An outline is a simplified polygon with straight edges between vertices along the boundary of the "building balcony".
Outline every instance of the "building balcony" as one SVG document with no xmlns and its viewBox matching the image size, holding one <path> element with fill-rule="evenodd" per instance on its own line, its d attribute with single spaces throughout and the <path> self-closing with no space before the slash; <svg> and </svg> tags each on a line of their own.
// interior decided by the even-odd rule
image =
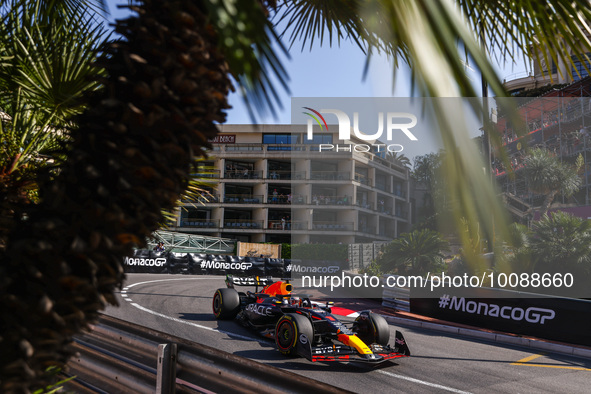
<svg viewBox="0 0 591 394">
<path fill-rule="evenodd" d="M 191 177 L 199 179 L 219 179 L 220 177 L 220 171 L 218 170 L 203 170 L 203 168 L 200 172 L 194 173 L 191 174 Z"/>
<path fill-rule="evenodd" d="M 268 204 L 281 205 L 281 204 L 286 205 L 284 204 L 290 205 L 292 202 L 293 198 L 292 197 L 290 201 L 290 197 L 285 195 L 279 194 L 281 195 L 269 195 L 267 198 L 267 202 Z"/>
<path fill-rule="evenodd" d="M 293 175 L 296 179 L 302 179 L 302 177 L 296 177 L 296 173 L 293 172 L 288 170 L 268 170 L 266 179 L 273 180 L 291 180 Z M 299 172 L 299 174 L 304 174 L 305 177 L 305 172 Z"/>
<path fill-rule="evenodd" d="M 361 208 L 370 210 L 374 211 L 375 209 L 375 204 L 365 201 L 357 201 L 354 205 Z"/>
<path fill-rule="evenodd" d="M 360 224 L 358 228 L 358 232 L 367 234 L 376 235 L 378 234 L 377 228 L 376 226 Z"/>
<path fill-rule="evenodd" d="M 293 230 L 308 231 L 308 221 L 292 221 L 291 224 L 291 229 Z"/>
<path fill-rule="evenodd" d="M 294 173 L 293 171 L 292 179 L 297 180 L 306 180 L 306 172 L 304 171 L 295 171 Z"/>
<path fill-rule="evenodd" d="M 406 197 L 406 192 L 403 190 L 399 189 L 395 189 L 393 193 L 396 197 L 401 197 L 399 198 L 405 199 Z"/>
<path fill-rule="evenodd" d="M 223 199 L 223 202 L 227 204 L 261 204 L 264 200 L 264 196 L 262 195 L 235 194 L 234 194 L 226 194 Z M 221 200 L 221 195 L 220 198 Z"/>
<path fill-rule="evenodd" d="M 194 228 L 199 229 L 217 229 L 219 226 L 219 220 L 192 219 L 184 219 L 181 223 L 182 227 Z"/>
<path fill-rule="evenodd" d="M 408 216 L 408 211 L 404 210 L 400 211 L 396 211 L 394 214 L 395 217 L 400 219 L 407 220 Z"/>
<path fill-rule="evenodd" d="M 389 193 L 390 189 L 390 187 L 388 184 L 380 182 L 376 182 L 375 187 L 376 189 Z"/>
<path fill-rule="evenodd" d="M 224 179 L 230 179 L 251 180 L 257 180 L 262 179 L 263 171 L 247 170 L 225 170 L 224 175 Z"/>
<path fill-rule="evenodd" d="M 356 181 L 363 185 L 365 185 L 371 187 L 372 187 L 372 180 L 370 177 L 360 174 L 356 173 L 354 179 Z"/>
<path fill-rule="evenodd" d="M 284 231 L 291 230 L 292 225 L 291 221 L 273 220 L 269 220 L 268 223 L 268 228 L 271 230 L 279 230 Z"/>
<path fill-rule="evenodd" d="M 330 181 L 345 180 L 350 181 L 350 172 L 325 171 L 311 171 L 310 180 L 317 180 Z"/>
<path fill-rule="evenodd" d="M 263 220 L 235 219 L 224 219 L 224 230 L 240 229 L 255 230 L 261 230 L 263 227 Z"/>
<path fill-rule="evenodd" d="M 351 196 L 321 196 L 313 195 L 311 201 L 313 206 L 314 205 L 320 206 L 318 205 L 326 206 L 330 205 L 335 206 L 347 206 L 352 205 Z"/>
<path fill-rule="evenodd" d="M 322 221 L 315 221 L 312 226 L 312 230 L 333 231 L 354 231 L 354 222 L 344 222 Z"/>
</svg>

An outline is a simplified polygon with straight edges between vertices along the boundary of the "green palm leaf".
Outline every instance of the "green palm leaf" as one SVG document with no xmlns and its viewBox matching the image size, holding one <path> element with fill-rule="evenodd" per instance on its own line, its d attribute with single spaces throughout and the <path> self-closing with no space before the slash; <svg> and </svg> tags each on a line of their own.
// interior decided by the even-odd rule
<svg viewBox="0 0 591 394">
<path fill-rule="evenodd" d="M 443 259 L 445 251 L 449 250 L 449 246 L 448 242 L 441 238 L 440 234 L 434 231 L 427 229 L 413 231 L 410 233 L 405 233 L 399 238 L 387 245 L 383 253 L 377 260 L 377 264 L 390 270 L 394 270 L 399 273 L 404 274 L 425 274 L 429 272 L 433 273 L 442 268 Z"/>
</svg>

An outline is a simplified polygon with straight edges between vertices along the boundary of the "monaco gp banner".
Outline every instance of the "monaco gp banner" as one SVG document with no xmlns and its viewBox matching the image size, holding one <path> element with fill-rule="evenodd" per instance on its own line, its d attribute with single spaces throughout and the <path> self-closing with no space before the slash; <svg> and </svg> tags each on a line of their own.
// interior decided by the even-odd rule
<svg viewBox="0 0 591 394">
<path fill-rule="evenodd" d="M 144 250 L 135 250 L 133 257 L 126 257 L 124 261 L 124 266 L 125 272 L 161 273 L 168 272 L 169 266 L 168 257 L 170 253 Z"/>
<path fill-rule="evenodd" d="M 526 335 L 575 344 L 591 345 L 591 333 L 588 329 L 591 325 L 591 301 L 565 298 L 556 298 L 527 293 L 513 292 L 513 296 L 508 298 L 506 293 L 501 298 L 497 293 L 502 290 L 486 288 L 460 289 L 449 289 L 441 288 L 429 293 L 429 298 L 422 294 L 421 289 L 411 289 L 410 312 L 447 321 L 460 323 L 505 332 Z"/>
<path fill-rule="evenodd" d="M 243 276 L 257 275 L 261 276 L 286 277 L 297 277 L 302 274 L 340 273 L 346 267 L 341 267 L 338 262 L 324 261 L 307 261 L 272 258 L 251 257 L 190 253 L 160 252 L 145 250 L 136 250 L 133 256 L 125 258 L 124 263 L 125 272 L 134 273 L 159 273 L 182 274 L 199 274 L 220 275 L 231 274 Z"/>
</svg>

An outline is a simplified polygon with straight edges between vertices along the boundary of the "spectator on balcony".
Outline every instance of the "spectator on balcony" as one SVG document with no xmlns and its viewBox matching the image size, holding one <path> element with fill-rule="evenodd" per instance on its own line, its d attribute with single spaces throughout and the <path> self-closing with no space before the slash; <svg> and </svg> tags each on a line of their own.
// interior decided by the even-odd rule
<svg viewBox="0 0 591 394">
<path fill-rule="evenodd" d="M 248 169 L 244 169 L 243 173 L 243 177 L 244 179 L 248 179 L 249 177 L 249 171 Z"/>
<path fill-rule="evenodd" d="M 278 201 L 278 194 L 277 189 L 274 189 L 272 195 L 272 203 L 277 203 Z"/>
<path fill-rule="evenodd" d="M 292 196 L 291 191 L 289 194 L 288 192 L 287 199 L 287 203 L 290 204 L 292 203 Z"/>
<path fill-rule="evenodd" d="M 285 230 L 286 224 L 286 219 L 287 218 L 283 217 L 281 219 L 281 224 L 282 230 Z"/>
</svg>

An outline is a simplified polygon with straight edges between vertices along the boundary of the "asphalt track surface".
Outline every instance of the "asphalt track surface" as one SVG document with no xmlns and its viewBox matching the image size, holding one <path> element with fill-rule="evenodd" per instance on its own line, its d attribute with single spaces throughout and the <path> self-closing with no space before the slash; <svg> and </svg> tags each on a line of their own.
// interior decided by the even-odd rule
<svg viewBox="0 0 591 394">
<path fill-rule="evenodd" d="M 528 349 L 497 344 L 481 340 L 469 339 L 428 330 L 401 326 L 391 328 L 391 344 L 396 329 L 403 332 L 412 354 L 410 358 L 402 358 L 376 366 L 348 363 L 313 363 L 301 358 L 287 358 L 275 350 L 274 342 L 263 338 L 233 321 L 215 321 L 211 310 L 212 296 L 217 288 L 224 287 L 224 278 L 219 276 L 195 276 L 140 274 L 130 274 L 119 297 L 121 306 L 106 309 L 106 314 L 235 354 L 297 373 L 353 392 L 426 393 L 434 392 L 475 393 L 591 393 L 591 360 L 549 353 L 535 353 Z M 343 316 L 344 321 L 353 320 Z M 340 306 L 337 299 L 334 306 Z"/>
</svg>

